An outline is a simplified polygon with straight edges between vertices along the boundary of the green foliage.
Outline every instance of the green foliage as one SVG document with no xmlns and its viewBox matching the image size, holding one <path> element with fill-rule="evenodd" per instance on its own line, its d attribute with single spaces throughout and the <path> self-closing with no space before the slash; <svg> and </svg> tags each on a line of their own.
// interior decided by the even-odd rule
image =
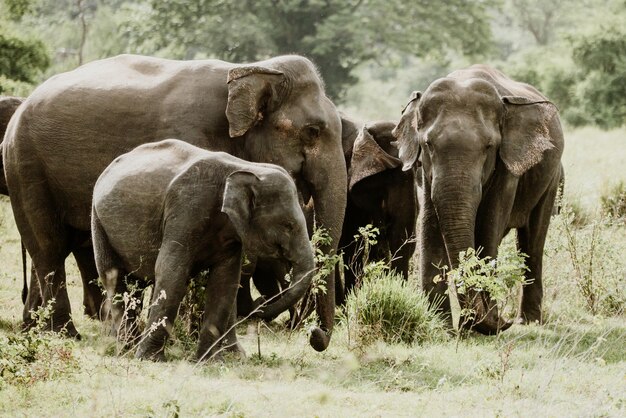
<svg viewBox="0 0 626 418">
<path fill-rule="evenodd" d="M 626 89 L 626 30 L 622 19 L 598 26 L 595 30 L 590 33 L 572 37 L 572 53 L 574 61 L 583 75 L 577 88 L 577 95 L 580 101 L 582 110 L 589 115 L 591 122 L 604 129 L 609 129 L 621 126 L 626 122 L 626 97 L 624 93 Z M 626 17 L 626 13 L 622 13 L 622 17 Z"/>
<path fill-rule="evenodd" d="M 175 53 L 179 57 L 213 56 L 236 62 L 249 62 L 281 54 L 298 53 L 311 58 L 319 67 L 326 84 L 328 94 L 335 99 L 340 99 L 346 87 L 357 82 L 352 70 L 359 64 L 367 60 L 380 57 L 393 50 L 420 56 L 432 55 L 442 57 L 450 50 L 471 54 L 481 54 L 491 42 L 487 11 L 492 0 L 469 2 L 458 0 L 438 3 L 436 8 L 429 0 L 422 0 L 409 4 L 400 0 L 333 0 L 319 1 L 283 0 L 279 1 L 261 0 L 244 0 L 236 2 L 226 2 L 215 0 L 176 0 L 167 2 L 149 0 L 149 8 L 141 10 L 145 19 L 129 21 L 128 25 L 131 43 L 140 46 L 146 44 Z"/>
<path fill-rule="evenodd" d="M 36 325 L 28 331 L 22 333 L 0 337 L 0 389 L 7 385 L 20 385 L 29 386 L 39 381 L 56 379 L 75 370 L 78 364 L 73 352 L 74 346 L 71 340 L 61 338 L 57 335 L 44 331 L 51 314 L 52 303 L 46 307 L 42 307 L 33 313 L 33 317 L 36 321 Z"/>
<path fill-rule="evenodd" d="M 367 346 L 376 340 L 380 340 L 391 343 L 400 343 L 411 344 L 437 340 L 445 336 L 445 324 L 436 311 L 436 307 L 430 305 L 427 297 L 411 282 L 406 281 L 401 275 L 389 270 L 384 264 L 375 263 L 368 265 L 365 269 L 361 284 L 357 291 L 350 293 L 347 298 L 344 316 L 344 321 L 355 334 L 359 345 Z"/>
<path fill-rule="evenodd" d="M 17 81 L 33 81 L 35 76 L 38 72 L 46 69 L 50 62 L 46 47 L 41 40 L 33 39 L 23 39 L 7 33 L 3 30 L 0 30 L 0 74 Z"/>
<path fill-rule="evenodd" d="M 332 243 L 332 239 L 325 228 L 316 228 L 311 239 L 311 244 L 314 251 L 314 257 L 316 264 L 317 270 L 312 280 L 311 294 L 315 294 L 319 292 L 326 293 L 325 278 L 334 273 L 334 270 L 337 264 L 341 259 L 340 254 L 328 254 L 326 250 Z"/>
<path fill-rule="evenodd" d="M 626 182 L 621 181 L 602 194 L 600 198 L 601 208 L 604 214 L 610 218 L 626 220 Z"/>
<path fill-rule="evenodd" d="M 469 249 L 460 253 L 458 267 L 447 272 L 448 280 L 455 285 L 457 293 L 463 295 L 467 294 L 470 290 L 487 292 L 493 300 L 500 304 L 506 303 L 511 297 L 511 289 L 525 282 L 525 271 L 528 270 L 524 263 L 526 255 L 517 251 L 501 251 L 496 261 L 489 256 L 480 257 L 481 249 L 467 248 Z"/>
<path fill-rule="evenodd" d="M 11 95 L 22 95 L 33 88 L 28 84 L 35 81 L 37 76 L 51 64 L 47 46 L 37 36 L 25 34 L 20 28 L 20 24 L 17 23 L 24 15 L 32 11 L 33 4 L 32 0 L 1 0 L 0 5 L 0 94 Z"/>
</svg>

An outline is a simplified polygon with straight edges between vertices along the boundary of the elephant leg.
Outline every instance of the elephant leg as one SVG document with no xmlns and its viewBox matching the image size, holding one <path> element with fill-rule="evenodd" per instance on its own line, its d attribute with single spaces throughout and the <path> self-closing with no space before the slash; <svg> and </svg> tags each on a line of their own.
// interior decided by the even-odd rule
<svg viewBox="0 0 626 418">
<path fill-rule="evenodd" d="M 206 290 L 205 315 L 200 334 L 197 356 L 198 361 L 210 359 L 219 353 L 222 341 L 229 347 L 237 351 L 241 350 L 234 329 L 228 330 L 229 326 L 234 323 L 233 313 L 237 291 L 238 279 L 241 273 L 241 251 L 236 251 L 210 269 Z"/>
<path fill-rule="evenodd" d="M 186 292 L 191 268 L 191 259 L 187 249 L 178 243 L 187 241 L 189 237 L 182 237 L 171 238 L 166 232 L 163 239 L 164 243 L 159 252 L 155 267 L 155 280 L 148 317 L 147 326 L 136 353 L 137 358 L 161 361 L 165 360 L 164 350 L 166 341 L 169 337 L 181 303 Z"/>
<path fill-rule="evenodd" d="M 35 321 L 32 317 L 32 312 L 37 310 L 42 304 L 42 296 L 36 271 L 34 265 L 31 265 L 31 271 L 30 282 L 26 299 L 23 311 L 23 325 L 24 329 L 29 329 L 35 325 Z"/>
<path fill-rule="evenodd" d="M 224 338 L 225 341 L 224 346 L 224 350 L 228 352 L 234 353 L 245 359 L 246 355 L 245 351 L 242 345 L 238 342 L 236 334 L 237 313 L 234 306 L 232 307 L 230 317 L 226 334 Z"/>
<path fill-rule="evenodd" d="M 236 305 L 236 312 L 238 316 L 243 317 L 248 316 L 254 310 L 253 306 L 253 302 L 251 294 L 251 285 L 250 287 L 251 276 L 248 274 L 242 274 L 241 276 L 239 289 L 238 289 Z"/>
<path fill-rule="evenodd" d="M 138 329 L 137 320 L 141 313 L 143 305 L 143 294 L 144 290 L 141 283 L 134 277 L 127 274 L 125 270 L 121 268 L 111 268 L 106 274 L 104 281 L 106 293 L 106 308 L 102 311 L 106 311 L 111 323 L 110 331 L 112 335 L 117 337 L 118 342 L 122 343 L 125 347 L 129 348 L 138 336 Z"/>
<path fill-rule="evenodd" d="M 30 319 L 30 311 L 36 311 L 40 305 L 46 308 L 50 305 L 51 311 L 46 326 L 53 331 L 63 331 L 70 337 L 80 338 L 71 317 L 71 307 L 66 286 L 65 261 L 70 251 L 69 238 L 70 232 L 60 219 L 58 209 L 45 181 L 38 181 L 43 177 L 38 177 L 35 170 L 27 182 L 16 173 L 13 177 L 7 176 L 9 183 L 14 182 L 11 193 L 11 203 L 16 223 L 26 250 L 31 257 L 38 281 L 41 298 L 36 297 L 37 287 L 31 282 L 31 290 L 28 295 L 24 316 L 26 320 L 25 327 L 31 327 L 35 324 Z"/>
<path fill-rule="evenodd" d="M 52 315 L 46 320 L 47 324 L 45 327 L 55 332 L 65 332 L 69 337 L 80 338 L 71 318 L 71 308 L 66 286 L 65 257 L 60 256 L 55 259 L 36 258 L 33 255 L 33 261 L 37 275 L 42 298 L 41 301 L 44 308 L 49 305 L 53 307 Z"/>
<path fill-rule="evenodd" d="M 90 244 L 86 246 L 82 246 L 73 250 L 73 254 L 80 272 L 83 285 L 83 304 L 85 311 L 85 315 L 93 319 L 98 319 L 103 320 L 106 314 L 102 311 L 104 299 L 102 290 L 98 284 L 98 274 L 94 258 L 93 248 Z"/>
<path fill-rule="evenodd" d="M 543 296 L 542 271 L 542 267 L 543 255 L 546 237 L 555 200 L 558 186 L 558 178 L 555 178 L 548 191 L 533 210 L 529 218 L 528 225 L 524 228 L 518 228 L 518 247 L 520 251 L 528 255 L 527 262 L 528 271 L 525 272 L 525 276 L 528 283 L 523 287 L 521 306 L 521 323 L 528 323 L 535 322 L 542 323 L 542 312 L 541 308 Z"/>
<path fill-rule="evenodd" d="M 343 248 L 343 263 L 345 267 L 344 270 L 344 284 L 343 288 L 344 292 L 344 297 L 340 304 L 344 304 L 349 293 L 353 290 L 357 283 L 356 271 L 362 271 L 362 265 L 361 260 L 355 259 L 356 244 L 352 242 Z"/>
<path fill-rule="evenodd" d="M 410 261 L 415 251 L 416 246 L 415 237 L 415 221 L 416 213 L 411 213 L 402 214 L 393 217 L 388 230 L 389 249 L 391 256 L 391 267 L 398 273 L 403 275 L 404 279 L 408 279 Z"/>
</svg>

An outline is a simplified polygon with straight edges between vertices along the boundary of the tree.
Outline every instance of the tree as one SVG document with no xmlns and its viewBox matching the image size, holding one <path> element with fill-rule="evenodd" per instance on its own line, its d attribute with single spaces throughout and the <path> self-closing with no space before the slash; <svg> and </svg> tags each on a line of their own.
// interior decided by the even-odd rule
<svg viewBox="0 0 626 418">
<path fill-rule="evenodd" d="M 6 92 L 12 94 L 21 94 L 27 89 L 23 84 L 34 82 L 36 75 L 47 68 L 51 62 L 45 45 L 41 40 L 31 37 L 21 35 L 17 29 L 16 23 L 27 13 L 31 11 L 32 2 L 28 0 L 3 0 L 0 4 L 0 38 L 0 93 Z"/>
<path fill-rule="evenodd" d="M 147 0 L 144 18 L 128 22 L 129 36 L 134 38 L 132 44 L 153 46 L 181 58 L 211 56 L 237 62 L 249 62 L 280 54 L 297 53 L 311 58 L 318 66 L 326 83 L 328 95 L 339 100 L 346 87 L 356 81 L 351 71 L 359 64 L 373 58 L 383 58 L 390 50 L 421 56 L 444 57 L 450 49 L 466 54 L 482 54 L 490 48 L 491 40 L 487 9 L 492 4 L 492 0 L 465 1 L 453 0 L 442 2 L 427 0 L 408 2 L 401 0 L 242 0 L 235 2 L 219 0 L 172 0 L 167 2 Z"/>
<path fill-rule="evenodd" d="M 626 31 L 622 20 L 616 20 L 600 25 L 590 33 L 573 37 L 572 41 L 573 45 L 572 56 L 582 76 L 576 90 L 576 95 L 582 107 L 582 111 L 591 118 L 591 122 L 605 129 L 618 127 L 626 124 L 626 59 Z"/>
</svg>

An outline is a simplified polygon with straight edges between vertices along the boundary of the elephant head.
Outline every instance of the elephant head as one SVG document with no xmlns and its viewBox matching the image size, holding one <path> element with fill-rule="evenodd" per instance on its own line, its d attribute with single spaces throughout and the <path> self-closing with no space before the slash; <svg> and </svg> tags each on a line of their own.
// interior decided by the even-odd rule
<svg viewBox="0 0 626 418">
<path fill-rule="evenodd" d="M 347 179 L 345 161 L 343 157 L 340 118 L 335 106 L 325 94 L 322 80 L 311 62 L 299 56 L 280 57 L 250 66 L 238 66 L 230 70 L 228 76 L 228 100 L 226 111 L 231 137 L 243 137 L 245 141 L 243 158 L 251 161 L 273 163 L 285 168 L 296 183 L 305 203 L 312 197 L 314 203 L 316 224 L 328 230 L 332 243 L 329 247 L 321 249 L 326 253 L 335 252 L 340 237 L 346 202 Z M 335 295 L 334 274 L 326 278 L 326 293 L 318 292 L 317 309 L 321 328 L 311 333 L 311 344 L 320 352 L 328 346 L 334 321 Z"/>
<path fill-rule="evenodd" d="M 457 77 L 453 75 L 434 81 L 423 94 L 414 92 L 394 132 L 405 171 L 419 161 L 423 168 L 424 198 L 431 202 L 437 217 L 449 267 L 456 268 L 459 263 L 459 253 L 470 247 L 475 247 L 477 214 L 484 192 L 488 189 L 496 171 L 518 178 L 541 160 L 544 152 L 552 147 L 547 130 L 548 122 L 556 113 L 555 107 L 539 94 L 529 97 L 515 97 L 502 95 L 495 83 L 488 79 L 472 77 Z M 509 326 L 500 318 L 494 303 L 485 292 L 474 292 L 459 299 L 463 307 L 474 308 L 477 317 L 472 326 L 480 332 L 490 335 Z"/>
<path fill-rule="evenodd" d="M 302 297 L 311 284 L 315 267 L 312 249 L 308 237 L 304 216 L 299 204 L 296 188 L 293 182 L 284 170 L 272 169 L 265 172 L 237 171 L 227 177 L 223 199 L 222 212 L 226 213 L 242 241 L 246 254 L 252 257 L 263 257 L 284 260 L 294 270 L 291 285 L 277 300 L 264 303 L 258 316 L 265 319 L 271 319 L 292 306 Z"/>
</svg>

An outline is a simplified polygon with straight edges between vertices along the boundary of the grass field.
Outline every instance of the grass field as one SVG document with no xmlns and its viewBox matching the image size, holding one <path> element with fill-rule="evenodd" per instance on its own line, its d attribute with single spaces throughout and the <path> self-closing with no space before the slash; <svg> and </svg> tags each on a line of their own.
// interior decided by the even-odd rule
<svg viewBox="0 0 626 418">
<path fill-rule="evenodd" d="M 169 363 L 162 364 L 136 361 L 129 356 L 116 357 L 114 340 L 104 336 L 101 324 L 81 316 L 81 291 L 77 269 L 71 262 L 67 270 L 76 323 L 84 338 L 77 342 L 46 336 L 35 338 L 27 344 L 18 331 L 21 320 L 21 267 L 19 239 L 6 198 L 0 204 L 0 416 L 311 416 L 578 416 L 585 417 L 626 416 L 626 325 L 624 307 L 626 300 L 626 225 L 622 222 L 604 222 L 599 207 L 599 195 L 620 180 L 626 181 L 626 129 L 607 132 L 587 128 L 568 133 L 564 163 L 567 175 L 565 202 L 576 201 L 591 215 L 587 223 L 573 228 L 562 214 L 553 219 L 544 262 L 546 325 L 515 326 L 496 337 L 473 335 L 462 338 L 442 335 L 430 342 L 411 346 L 376 341 L 367 346 L 351 337 L 350 323 L 339 323 L 329 350 L 318 354 L 309 347 L 305 330 L 289 333 L 276 325 L 243 324 L 237 329 L 249 359 L 197 365 L 188 360 L 195 350 L 181 337 L 168 349 Z M 15 366 L 15 350 L 25 350 L 24 345 L 35 352 L 21 368 Z"/>
</svg>

